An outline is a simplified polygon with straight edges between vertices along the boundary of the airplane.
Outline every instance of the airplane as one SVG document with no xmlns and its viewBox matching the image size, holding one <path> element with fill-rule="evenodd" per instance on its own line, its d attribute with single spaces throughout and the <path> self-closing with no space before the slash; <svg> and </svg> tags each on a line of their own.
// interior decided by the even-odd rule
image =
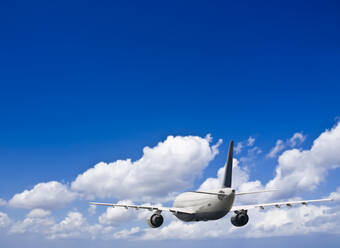
<svg viewBox="0 0 340 248">
<path fill-rule="evenodd" d="M 162 215 L 161 216 L 162 211 L 167 211 L 172 213 L 179 219 L 185 222 L 200 221 L 208 221 L 220 219 L 230 212 L 234 213 L 231 217 L 231 223 L 237 227 L 245 226 L 249 222 L 248 210 L 258 208 L 263 209 L 272 206 L 279 208 L 282 206 L 292 207 L 292 205 L 299 204 L 307 205 L 309 203 L 331 201 L 334 199 L 328 198 L 324 199 L 308 200 L 293 201 L 269 203 L 240 206 L 234 206 L 234 201 L 236 196 L 243 195 L 277 191 L 276 189 L 246 192 L 237 192 L 231 187 L 232 183 L 232 175 L 233 147 L 234 143 L 232 140 L 229 146 L 228 155 L 225 167 L 225 171 L 223 183 L 220 189 L 204 191 L 189 191 L 181 194 L 176 197 L 173 203 L 173 207 L 163 207 L 143 205 L 113 204 L 109 203 L 89 202 L 93 205 L 97 205 L 115 207 L 130 208 L 138 210 L 141 209 L 145 209 L 154 212 L 147 221 L 148 225 L 152 228 L 159 228 L 163 223 L 164 219 Z"/>
</svg>

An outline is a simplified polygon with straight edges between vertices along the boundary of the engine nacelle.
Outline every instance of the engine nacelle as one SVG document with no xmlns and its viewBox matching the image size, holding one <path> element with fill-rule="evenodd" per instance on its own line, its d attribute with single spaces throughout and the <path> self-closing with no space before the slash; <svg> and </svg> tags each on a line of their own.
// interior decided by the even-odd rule
<svg viewBox="0 0 340 248">
<path fill-rule="evenodd" d="M 247 224 L 249 220 L 249 217 L 246 212 L 241 212 L 237 214 L 236 214 L 231 217 L 231 223 L 235 226 L 239 227 L 243 226 Z"/>
<path fill-rule="evenodd" d="M 163 223 L 164 220 L 162 215 L 154 214 L 150 217 L 151 218 L 147 220 L 148 225 L 152 228 L 156 228 L 160 227 Z"/>
</svg>

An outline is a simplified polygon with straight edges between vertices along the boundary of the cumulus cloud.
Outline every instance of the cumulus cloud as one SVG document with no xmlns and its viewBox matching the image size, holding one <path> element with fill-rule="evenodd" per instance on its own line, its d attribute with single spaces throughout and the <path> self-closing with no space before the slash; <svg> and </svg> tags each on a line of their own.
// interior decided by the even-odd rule
<svg viewBox="0 0 340 248">
<path fill-rule="evenodd" d="M 60 239 L 81 238 L 86 238 L 94 239 L 103 231 L 103 227 L 98 224 L 90 225 L 87 221 L 85 217 L 79 212 L 75 211 L 72 211 L 67 214 L 66 218 L 59 223 L 56 224 L 51 227 L 48 233 L 48 239 Z"/>
<path fill-rule="evenodd" d="M 133 227 L 130 229 L 124 229 L 118 232 L 114 233 L 113 237 L 116 239 L 124 239 L 129 238 L 134 235 L 138 233 L 140 230 L 140 228 L 138 227 Z"/>
<path fill-rule="evenodd" d="M 242 168 L 239 166 L 239 162 L 238 160 L 234 158 L 233 161 L 233 172 L 232 184 L 235 189 L 237 189 L 247 182 L 249 178 L 249 174 L 248 173 L 247 168 Z M 217 174 L 217 178 L 207 178 L 200 186 L 199 190 L 210 190 L 217 189 L 221 188 L 221 186 L 223 182 L 225 172 L 225 168 L 224 166 L 219 169 Z"/>
<path fill-rule="evenodd" d="M 140 201 L 159 200 L 167 200 L 169 196 L 169 192 L 175 192 L 182 191 L 191 186 L 195 178 L 201 175 L 203 170 L 208 164 L 218 153 L 218 147 L 221 143 L 221 140 L 215 145 L 210 146 L 211 138 L 210 136 L 203 138 L 195 136 L 175 136 L 168 136 L 165 141 L 152 148 L 146 146 L 143 150 L 143 156 L 138 160 L 134 162 L 129 159 L 125 160 L 120 160 L 110 163 L 99 163 L 78 176 L 72 184 L 71 189 L 84 193 L 88 196 L 103 198 L 113 198 L 128 199 Z"/>
<path fill-rule="evenodd" d="M 306 137 L 301 133 L 294 133 L 294 134 L 289 140 L 290 146 L 293 147 L 294 147 L 299 144 L 303 143 Z"/>
<path fill-rule="evenodd" d="M 200 222 L 191 222 L 187 223 L 176 220 L 171 221 L 167 226 L 162 227 L 156 232 L 147 228 L 140 237 L 141 239 L 148 240 L 185 239 L 196 239 L 223 238 L 239 238 L 250 237 L 254 238 L 280 236 L 299 235 L 309 233 L 332 233 L 339 234 L 340 220 L 339 215 L 340 211 L 332 212 L 330 207 L 321 205 L 321 206 L 310 205 L 308 206 L 299 206 L 291 208 L 275 209 L 277 208 L 269 208 L 266 210 L 253 210 L 249 212 L 250 218 L 249 223 L 245 226 L 241 228 L 235 227 L 230 223 L 230 214 L 225 218 L 220 219 L 216 221 Z"/>
<path fill-rule="evenodd" d="M 0 228 L 3 221 L 9 229 L 9 234 L 16 234 L 39 235 L 40 237 L 44 237 L 48 239 L 74 239 L 72 238 L 81 239 L 94 239 L 99 236 L 105 239 L 114 239 L 113 235 L 114 233 L 112 227 L 104 227 L 99 224 L 89 224 L 87 220 L 83 215 L 83 214 L 77 211 L 70 211 L 65 218 L 58 223 L 55 220 L 51 214 L 51 212 L 43 209 L 32 209 L 23 220 L 11 223 L 7 215 L 3 215 L 0 212 Z"/>
<path fill-rule="evenodd" d="M 335 201 L 340 201 L 340 187 L 338 187 L 336 192 L 331 193 L 329 197 Z"/>
<path fill-rule="evenodd" d="M 337 219 L 332 221 L 336 214 L 330 212 L 331 208 L 327 206 L 310 205 L 308 206 L 300 206 L 289 209 L 280 209 L 273 208 L 267 211 L 258 211 L 254 214 L 252 222 L 250 226 L 251 232 L 246 234 L 247 237 L 261 237 L 284 236 L 303 234 L 317 232 L 317 233 L 324 232 L 335 233 L 338 232 L 332 229 L 340 224 Z"/>
<path fill-rule="evenodd" d="M 271 208 L 266 211 L 256 210 L 251 217 L 252 219 L 250 226 L 251 232 L 242 234 L 248 237 L 261 237 L 282 236 L 286 236 L 311 233 L 339 233 L 340 221 L 339 215 L 340 211 L 338 210 L 334 211 L 333 207 L 317 204 L 305 206 L 297 206 L 290 208 L 276 209 L 278 208 Z"/>
<path fill-rule="evenodd" d="M 234 159 L 233 180 L 233 187 L 240 191 L 244 191 L 266 189 L 279 189 L 279 192 L 262 194 L 255 196 L 259 200 L 272 200 L 280 198 L 289 198 L 296 197 L 298 193 L 310 191 L 314 190 L 325 178 L 329 170 L 340 167 L 340 155 L 338 151 L 340 150 L 340 122 L 330 130 L 325 130 L 319 137 L 315 139 L 311 148 L 306 150 L 299 150 L 294 148 L 286 151 L 279 156 L 274 178 L 270 180 L 266 185 L 257 180 L 255 181 L 249 181 L 249 172 L 246 168 L 240 167 L 238 161 Z M 210 189 L 221 184 L 224 172 L 224 168 L 220 168 L 218 172 L 217 178 L 207 178 L 200 187 L 203 189 Z M 251 201 L 255 199 L 253 195 L 246 198 Z M 300 137 L 300 135 L 293 134 L 293 137 Z"/>
<path fill-rule="evenodd" d="M 69 212 L 63 221 L 56 223 L 47 208 L 32 210 L 22 222 L 11 222 L 6 214 L 0 212 L 0 226 L 5 225 L 10 226 L 11 233 L 21 233 L 30 232 L 41 233 L 51 239 L 87 238 L 116 239 L 143 239 L 147 240 L 162 239 L 192 239 L 262 237 L 293 235 L 312 233 L 340 233 L 340 207 L 315 204 L 317 205 L 299 206 L 291 208 L 269 208 L 263 211 L 257 209 L 249 211 L 250 221 L 245 227 L 237 228 L 231 225 L 230 220 L 231 213 L 225 218 L 215 221 L 186 223 L 178 220 L 170 214 L 164 213 L 165 217 L 170 223 L 156 230 L 148 228 L 136 227 L 123 228 L 119 231 L 117 225 L 136 219 L 148 219 L 152 213 L 144 211 L 127 210 L 123 208 L 107 208 L 105 212 L 98 217 L 98 223 L 90 224 L 80 212 L 76 211 Z M 97 197 L 120 197 L 145 201 L 140 196 L 146 194 L 148 200 L 154 197 L 164 199 L 168 197 L 164 192 L 181 191 L 192 184 L 193 178 L 197 177 L 218 152 L 217 148 L 219 143 L 214 146 L 210 145 L 211 140 L 210 135 L 204 139 L 192 136 L 182 137 L 175 137 L 169 136 L 165 141 L 152 148 L 145 148 L 142 158 L 134 162 L 127 160 L 120 160 L 109 164 L 101 163 L 78 176 L 72 185 L 72 189 Z M 261 189 L 280 189 L 278 193 L 262 194 L 237 198 L 238 202 L 254 201 L 258 202 L 269 201 L 279 198 L 295 198 L 299 192 L 314 190 L 325 178 L 328 171 L 340 167 L 340 123 L 331 129 L 324 132 L 314 141 L 311 149 L 301 150 L 292 148 L 304 141 L 304 137 L 301 133 L 295 134 L 289 139 L 282 141 L 285 147 L 276 156 L 286 148 L 291 148 L 280 155 L 273 179 L 266 184 L 258 180 L 254 181 L 250 180 L 250 170 L 244 166 L 244 160 L 234 158 L 233 173 L 233 187 L 238 191 L 249 191 Z M 217 189 L 221 186 L 224 173 L 224 166 L 218 170 L 216 178 L 208 178 L 200 185 L 199 190 Z M 340 201 L 340 186 L 337 191 L 330 194 L 336 201 Z M 250 139 L 243 144 L 247 147 Z M 166 174 L 166 179 L 158 177 Z M 133 204 L 132 200 L 123 202 Z M 249 150 L 255 147 L 253 142 Z M 196 175 L 187 175 L 194 171 Z M 34 187 L 28 194 L 37 187 Z M 91 185 L 96 188 L 91 189 Z"/>
<path fill-rule="evenodd" d="M 144 240 L 156 240 L 177 239 L 175 240 L 182 239 L 196 239 L 217 238 L 221 238 L 226 237 L 231 232 L 230 228 L 230 224 L 224 218 L 219 220 L 210 222 L 190 222 L 188 223 L 176 220 L 171 221 L 169 225 L 159 228 L 156 233 L 151 229 L 145 229 L 144 234 L 140 238 Z"/>
<path fill-rule="evenodd" d="M 127 209 L 118 207 L 112 208 L 113 207 L 108 207 L 105 212 L 98 217 L 98 222 L 103 225 L 108 225 L 114 227 L 116 227 L 125 223 L 135 220 L 144 221 L 148 220 L 153 213 L 148 210 L 142 209 Z M 140 205 L 149 206 L 153 206 L 160 207 L 163 205 L 161 204 L 157 204 L 143 203 Z M 131 201 L 120 201 L 116 204 L 128 204 L 133 205 L 135 204 Z M 172 214 L 165 212 L 161 213 L 168 218 L 168 217 L 172 217 Z"/>
<path fill-rule="evenodd" d="M 332 206 L 317 205 L 299 206 L 291 208 L 269 208 L 263 211 L 259 210 L 255 210 L 249 211 L 250 220 L 246 227 L 240 228 L 233 227 L 230 223 L 229 217 L 211 222 L 187 223 L 176 220 L 172 221 L 169 225 L 163 227 L 157 234 L 149 230 L 145 230 L 145 234 L 140 238 L 145 239 L 196 239 L 217 238 L 263 237 L 296 235 L 316 232 L 319 233 L 333 233 L 338 234 L 340 229 L 340 208 Z M 260 181 L 249 181 L 249 172 L 246 168 L 240 167 L 238 160 L 234 159 L 233 174 L 233 187 L 240 191 L 248 191 L 260 189 L 269 189 L 276 188 L 281 190 L 277 193 L 263 194 L 256 195 L 256 199 L 251 196 L 246 199 L 240 195 L 238 202 L 255 200 L 258 202 L 268 201 L 278 198 L 284 197 L 289 198 L 296 197 L 297 192 L 313 190 L 323 181 L 328 171 L 340 167 L 340 159 L 340 123 L 333 128 L 322 133 L 314 142 L 310 150 L 305 150 L 292 149 L 284 152 L 278 159 L 275 177 L 264 186 Z M 224 168 L 219 168 L 217 178 L 207 178 L 200 187 L 201 190 L 219 188 L 222 182 L 224 173 Z M 300 135 L 294 135 L 289 141 L 295 146 L 298 142 L 304 142 Z M 336 191 L 329 195 L 337 201 L 340 201 L 340 186 Z"/>
<path fill-rule="evenodd" d="M 241 163 L 236 159 L 234 157 L 233 162 L 232 187 L 238 192 L 246 192 L 251 191 L 262 190 L 265 188 L 259 180 L 249 181 L 250 176 L 250 172 L 247 167 L 241 167 L 239 164 Z M 199 190 L 211 190 L 220 188 L 222 184 L 225 171 L 225 166 L 219 169 L 216 178 L 208 178 L 200 185 Z M 263 195 L 247 195 L 247 197 L 236 198 L 236 204 L 247 204 L 256 202 L 257 204 L 261 200 L 266 200 L 268 198 L 262 199 Z M 271 195 L 271 193 L 266 193 L 266 196 Z"/>
<path fill-rule="evenodd" d="M 9 226 L 10 225 L 12 221 L 11 220 L 6 213 L 2 212 L 0 212 L 0 228 L 4 228 Z"/>
<path fill-rule="evenodd" d="M 7 201 L 5 201 L 5 200 L 0 198 L 0 206 L 4 206 L 7 205 Z"/>
<path fill-rule="evenodd" d="M 314 190 L 325 178 L 329 170 L 340 167 L 340 156 L 339 152 L 340 148 L 340 122 L 335 127 L 322 133 L 318 138 L 314 140 L 313 144 L 310 150 L 303 150 L 293 149 L 285 151 L 279 158 L 275 176 L 266 186 L 268 188 L 275 188 L 280 190 L 276 195 L 279 197 L 284 197 L 295 196 L 297 192 Z"/>
<path fill-rule="evenodd" d="M 271 158 L 275 158 L 278 154 L 286 148 L 288 147 L 292 148 L 302 144 L 305 141 L 306 137 L 302 133 L 296 132 L 298 133 L 294 133 L 293 136 L 285 141 L 281 140 L 282 139 L 277 140 L 277 141 L 275 145 L 270 151 L 267 155 L 267 157 Z"/>
<path fill-rule="evenodd" d="M 250 136 L 249 137 L 248 139 L 237 143 L 236 147 L 235 148 L 235 152 L 236 154 L 240 154 L 243 149 L 244 148 L 249 147 L 247 148 L 254 146 L 256 139 L 254 137 Z M 259 150 L 259 148 L 258 147 L 254 147 L 253 150 Z"/>
<path fill-rule="evenodd" d="M 51 213 L 52 212 L 42 209 L 34 209 L 28 213 L 27 216 L 27 217 L 32 218 L 44 218 L 50 215 Z"/>
<path fill-rule="evenodd" d="M 241 153 L 242 149 L 243 149 L 243 145 L 242 142 L 238 142 L 235 148 L 235 153 L 237 154 Z"/>
<path fill-rule="evenodd" d="M 96 205 L 90 205 L 88 209 L 88 213 L 91 215 L 97 214 L 96 213 L 96 209 L 97 209 Z"/>
<path fill-rule="evenodd" d="M 77 197 L 76 193 L 69 190 L 67 186 L 55 181 L 51 181 L 46 183 L 40 183 L 34 186 L 34 188 L 30 190 L 26 190 L 13 196 L 13 197 L 9 202 L 9 206 L 19 208 L 23 208 L 32 209 L 36 208 L 49 209 L 54 209 L 63 207 L 73 201 Z"/>
<path fill-rule="evenodd" d="M 220 220 L 211 222 L 187 223 L 176 220 L 172 221 L 169 225 L 162 227 L 157 234 L 147 229 L 141 239 L 192 239 L 219 238 L 260 237 L 281 236 L 303 234 L 316 232 L 319 233 L 339 233 L 340 227 L 340 209 L 337 207 L 331 207 L 315 204 L 317 205 L 299 206 L 291 208 L 269 208 L 263 211 L 259 210 L 253 210 L 249 212 L 250 218 L 250 222 L 244 228 L 239 228 L 233 227 L 230 223 L 229 216 Z M 311 149 L 307 150 L 292 149 L 283 153 L 279 158 L 274 178 L 264 185 L 259 181 L 249 181 L 250 178 L 248 168 L 240 167 L 238 159 L 234 159 L 233 172 L 233 187 L 239 191 L 249 191 L 263 189 L 271 189 L 276 188 L 281 189 L 278 193 L 260 194 L 255 197 L 250 196 L 244 197 L 240 196 L 237 200 L 239 203 L 252 201 L 261 202 L 273 200 L 280 197 L 293 198 L 297 196 L 297 192 L 314 190 L 324 179 L 328 170 L 334 169 L 340 167 L 340 155 L 336 152 L 340 150 L 340 123 L 333 128 L 324 132 L 315 140 Z M 222 183 L 224 172 L 224 166 L 218 170 L 217 178 L 207 178 L 200 187 L 200 190 L 217 189 Z M 337 201 L 340 201 L 340 186 L 336 191 L 329 195 Z M 299 142 L 304 142 L 300 135 L 293 135 L 289 142 L 299 140 Z"/>
<path fill-rule="evenodd" d="M 117 230 L 112 226 L 102 225 L 98 223 L 90 224 L 82 213 L 76 210 L 68 212 L 65 218 L 59 222 L 55 221 L 50 212 L 42 209 L 32 209 L 22 221 L 12 222 L 5 213 L 0 212 L 0 227 L 9 227 L 8 233 L 12 235 L 17 234 L 38 235 L 50 239 L 95 239 L 99 238 L 104 240 L 111 239 L 121 239 L 131 237 L 138 233 L 140 230 L 139 226 L 129 229 Z M 120 219 L 123 221 L 129 221 L 127 220 Z"/>
<path fill-rule="evenodd" d="M 12 234 L 21 234 L 29 232 L 30 233 L 44 233 L 55 223 L 53 217 L 50 216 L 52 212 L 41 209 L 33 209 L 33 210 L 29 212 L 24 220 L 13 223 L 9 231 Z"/>
<path fill-rule="evenodd" d="M 121 208 L 117 207 L 116 208 L 108 207 L 105 212 L 101 215 L 99 216 L 98 220 L 100 224 L 107 225 L 118 225 L 125 222 L 129 221 L 135 218 L 136 216 L 134 212 L 132 212 L 137 210 Z M 128 204 L 132 205 L 134 203 L 130 201 L 121 201 L 117 203 L 120 204 Z"/>
<path fill-rule="evenodd" d="M 140 231 L 140 227 L 135 227 L 128 229 L 116 230 L 116 227 L 112 226 L 105 225 L 114 223 L 114 216 L 116 216 L 119 220 L 118 216 L 107 211 L 106 221 L 102 218 L 103 225 L 98 223 L 90 224 L 87 220 L 83 215 L 83 214 L 77 211 L 72 211 L 67 214 L 64 220 L 50 227 L 46 233 L 48 239 L 95 239 L 99 238 L 104 240 L 128 238 L 135 235 Z M 128 221 L 122 219 L 120 221 Z M 124 209 L 127 213 L 129 211 Z M 123 215 L 125 214 L 121 212 Z"/>
<path fill-rule="evenodd" d="M 249 146 L 253 146 L 255 142 L 255 138 L 254 138 L 250 136 L 247 141 L 248 141 L 247 145 Z"/>
<path fill-rule="evenodd" d="M 285 145 L 283 141 L 279 139 L 280 140 L 277 140 L 276 144 L 271 150 L 267 156 L 271 158 L 277 157 L 276 156 L 277 154 L 282 151 L 285 147 Z"/>
</svg>

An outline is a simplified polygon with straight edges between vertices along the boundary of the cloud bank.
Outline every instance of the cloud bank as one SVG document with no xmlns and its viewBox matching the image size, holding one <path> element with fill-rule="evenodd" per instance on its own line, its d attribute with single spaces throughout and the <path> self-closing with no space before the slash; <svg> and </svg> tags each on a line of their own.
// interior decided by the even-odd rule
<svg viewBox="0 0 340 248">
<path fill-rule="evenodd" d="M 195 178 L 201 175 L 203 170 L 218 153 L 218 147 L 221 143 L 221 141 L 210 147 L 211 137 L 202 138 L 197 136 L 169 136 L 165 141 L 152 148 L 146 146 L 143 150 L 143 156 L 138 160 L 133 162 L 129 159 L 116 161 L 111 163 L 100 162 L 80 175 L 79 174 L 71 186 L 72 190 L 80 192 L 90 197 L 126 199 L 141 201 L 157 200 L 161 201 L 169 199 L 171 192 L 179 192 L 184 190 L 192 185 Z"/>
<path fill-rule="evenodd" d="M 295 196 L 299 193 L 305 191 L 312 191 L 324 181 L 327 175 L 328 171 L 340 167 L 340 123 L 339 123 L 331 129 L 323 132 L 319 137 L 314 140 L 312 147 L 308 150 L 291 149 L 284 152 L 278 159 L 278 164 L 276 168 L 274 178 L 265 186 L 268 188 L 276 188 L 281 190 L 276 195 L 279 197 L 284 197 Z"/>
<path fill-rule="evenodd" d="M 101 162 L 77 176 L 70 187 L 55 181 L 38 184 L 31 189 L 15 195 L 8 202 L 2 201 L 4 206 L 32 209 L 23 220 L 12 221 L 5 212 L 0 212 L 0 228 L 11 234 L 31 234 L 42 235 L 50 239 L 141 239 L 146 240 L 232 238 L 281 236 L 311 233 L 339 233 L 340 227 L 340 208 L 323 205 L 298 206 L 293 208 L 269 209 L 264 211 L 256 210 L 249 211 L 250 221 L 244 228 L 237 228 L 231 225 L 230 216 L 217 221 L 193 223 L 183 223 L 167 213 L 165 225 L 156 231 L 145 226 L 145 220 L 152 214 L 147 211 L 126 210 L 121 208 L 108 208 L 94 217 L 96 223 L 90 223 L 82 213 L 75 209 L 68 212 L 64 219 L 56 221 L 51 210 L 68 206 L 81 194 L 86 197 L 127 199 L 123 203 L 133 203 L 132 201 L 144 203 L 150 200 L 166 201 L 172 197 L 171 192 L 181 192 L 192 186 L 195 178 L 199 177 L 212 159 L 217 155 L 221 141 L 211 146 L 211 136 L 203 138 L 195 136 L 169 136 L 166 140 L 151 148 L 145 147 L 141 158 L 136 161 L 128 159 L 107 163 Z M 234 158 L 233 173 L 233 187 L 240 191 L 277 188 L 279 192 L 239 198 L 238 203 L 271 201 L 280 198 L 295 198 L 301 193 L 315 190 L 325 179 L 329 171 L 340 167 L 340 123 L 325 132 L 315 139 L 310 149 L 294 148 L 304 141 L 305 137 L 302 133 L 296 133 L 290 138 L 282 142 L 283 148 L 278 149 L 274 157 L 280 153 L 273 178 L 266 183 L 258 180 L 251 180 L 251 170 L 246 166 L 250 159 L 255 160 L 260 153 L 253 151 L 255 141 L 252 137 L 241 143 L 240 149 L 248 149 L 246 153 L 249 157 Z M 220 188 L 224 172 L 224 166 L 218 170 L 216 177 L 206 178 L 199 188 L 203 190 Z M 340 187 L 330 195 L 338 204 L 340 200 Z M 96 215 L 96 208 L 89 208 L 89 214 Z"/>
<path fill-rule="evenodd" d="M 35 209 L 33 208 L 51 209 L 55 209 L 63 207 L 75 200 L 77 196 L 77 193 L 70 191 L 67 186 L 55 181 L 45 183 L 40 183 L 34 186 L 34 188 L 30 190 L 26 190 L 13 196 L 13 198 L 8 202 L 9 206 L 18 208 Z"/>
</svg>

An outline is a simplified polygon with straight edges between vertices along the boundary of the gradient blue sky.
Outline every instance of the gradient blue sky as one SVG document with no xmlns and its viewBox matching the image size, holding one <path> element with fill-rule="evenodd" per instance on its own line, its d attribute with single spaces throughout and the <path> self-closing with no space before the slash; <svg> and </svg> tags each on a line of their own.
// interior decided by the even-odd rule
<svg viewBox="0 0 340 248">
<path fill-rule="evenodd" d="M 319 134 L 336 123 L 340 114 L 340 16 L 340 5 L 338 1 L 229 1 L 5 1 L 0 2 L 0 118 L 0 198 L 9 200 L 14 194 L 33 187 L 37 183 L 50 181 L 71 182 L 76 176 L 100 161 L 108 162 L 126 158 L 139 159 L 144 146 L 154 146 L 169 135 L 197 135 L 203 137 L 210 132 L 214 139 L 242 141 L 252 135 L 265 155 L 274 146 L 277 139 L 286 139 L 296 132 L 303 132 L 307 137 L 304 147 L 308 148 Z M 250 176 L 267 182 L 272 176 L 275 162 L 262 157 Z M 196 181 L 197 185 L 209 176 L 215 176 L 226 155 L 226 149 L 220 149 L 220 153 L 206 170 L 203 178 Z M 320 195 L 335 191 L 338 186 L 339 169 L 327 177 L 329 182 L 316 190 Z M 22 242 L 11 237 L 1 237 L 8 247 L 16 247 Z M 295 238 L 284 238 L 275 247 L 284 247 L 295 242 Z M 330 245 L 340 241 L 338 236 L 328 239 Z M 271 243 L 266 239 L 260 239 L 256 242 Z M 320 247 L 317 241 L 309 247 Z M 121 241 L 126 247 L 135 245 Z M 298 237 L 307 241 L 310 237 Z M 16 215 L 14 210 L 7 211 Z"/>
</svg>

